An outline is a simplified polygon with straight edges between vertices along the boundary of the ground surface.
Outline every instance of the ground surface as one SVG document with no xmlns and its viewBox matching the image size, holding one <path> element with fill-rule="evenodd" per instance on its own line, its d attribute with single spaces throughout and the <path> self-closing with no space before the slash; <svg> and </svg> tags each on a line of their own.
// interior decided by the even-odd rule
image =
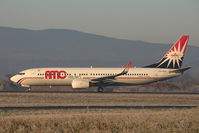
<svg viewBox="0 0 199 133">
<path fill-rule="evenodd" d="M 54 132 L 137 132 L 185 132 L 183 133 L 192 132 L 199 132 L 199 108 L 185 109 L 178 109 L 174 108 L 172 109 L 49 109 L 42 109 L 34 110 L 36 109 L 26 110 L 0 110 L 0 132 L 18 132 L 16 133 L 27 132 L 39 133 Z M 177 94 L 122 94 L 118 93 L 112 94 L 84 93 L 0 93 L 0 107 L 22 107 L 53 106 L 90 106 L 159 106 L 199 106 L 199 95 Z"/>
</svg>

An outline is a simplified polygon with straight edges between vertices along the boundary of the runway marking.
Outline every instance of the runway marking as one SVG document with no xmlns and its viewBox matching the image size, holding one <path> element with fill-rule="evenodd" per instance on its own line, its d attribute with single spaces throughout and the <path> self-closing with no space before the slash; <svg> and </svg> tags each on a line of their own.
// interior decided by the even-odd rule
<svg viewBox="0 0 199 133">
<path fill-rule="evenodd" d="M 102 94 L 180 94 L 195 95 L 199 95 L 199 92 L 105 92 L 103 93 L 99 93 Z M 80 94 L 85 93 L 97 93 L 99 92 L 91 91 L 0 91 L 0 93 L 82 93 Z"/>
<path fill-rule="evenodd" d="M 0 107 L 0 110 L 33 110 L 50 109 L 187 109 L 196 108 L 199 106 L 28 106 L 30 107 L 24 106 L 26 107 L 18 106 L 11 106 L 9 107 Z"/>
</svg>

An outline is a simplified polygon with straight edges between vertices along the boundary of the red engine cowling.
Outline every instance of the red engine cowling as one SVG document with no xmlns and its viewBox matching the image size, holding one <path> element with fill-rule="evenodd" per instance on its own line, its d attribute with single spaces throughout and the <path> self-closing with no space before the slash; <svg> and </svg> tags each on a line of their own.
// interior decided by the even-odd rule
<svg viewBox="0 0 199 133">
<path fill-rule="evenodd" d="M 90 84 L 89 86 L 89 81 L 81 79 L 74 79 L 72 82 L 72 88 L 89 88 Z"/>
</svg>

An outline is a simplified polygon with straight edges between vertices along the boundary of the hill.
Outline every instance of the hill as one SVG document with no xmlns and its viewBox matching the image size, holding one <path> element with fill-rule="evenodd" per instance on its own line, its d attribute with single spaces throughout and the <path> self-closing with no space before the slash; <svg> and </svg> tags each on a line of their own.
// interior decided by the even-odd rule
<svg viewBox="0 0 199 133">
<path fill-rule="evenodd" d="M 169 49 L 172 44 L 163 44 L 151 43 L 135 40 L 126 40 L 107 37 L 98 35 L 90 34 L 72 30 L 56 29 L 37 30 L 19 29 L 7 27 L 0 27 L 0 63 L 1 61 L 0 70 L 0 80 L 7 74 L 12 74 L 24 69 L 36 67 L 88 67 L 91 65 L 94 67 L 120 67 L 124 64 L 131 60 L 134 66 L 142 66 L 151 64 L 159 60 L 165 53 Z M 198 71 L 199 61 L 199 47 L 193 46 L 189 44 L 183 64 L 188 65 L 193 67 L 190 71 Z"/>
</svg>

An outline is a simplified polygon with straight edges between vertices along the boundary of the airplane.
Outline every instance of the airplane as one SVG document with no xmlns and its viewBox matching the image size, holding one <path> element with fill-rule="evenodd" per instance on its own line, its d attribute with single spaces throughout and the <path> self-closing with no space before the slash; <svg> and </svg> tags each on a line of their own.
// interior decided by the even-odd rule
<svg viewBox="0 0 199 133">
<path fill-rule="evenodd" d="M 123 68 L 92 68 L 94 67 L 86 68 L 36 68 L 24 70 L 13 76 L 10 79 L 12 82 L 23 87 L 40 86 L 72 86 L 72 88 L 76 89 L 93 87 L 97 87 L 97 92 L 104 92 L 104 86 L 123 86 L 140 85 L 147 84 L 159 81 L 165 80 L 179 76 L 180 76 L 187 70 L 192 67 L 181 68 L 182 64 L 189 37 L 188 35 L 182 35 L 179 39 L 164 56 L 159 62 L 139 68 L 133 67 L 135 68 L 130 68 L 131 62 Z"/>
</svg>

